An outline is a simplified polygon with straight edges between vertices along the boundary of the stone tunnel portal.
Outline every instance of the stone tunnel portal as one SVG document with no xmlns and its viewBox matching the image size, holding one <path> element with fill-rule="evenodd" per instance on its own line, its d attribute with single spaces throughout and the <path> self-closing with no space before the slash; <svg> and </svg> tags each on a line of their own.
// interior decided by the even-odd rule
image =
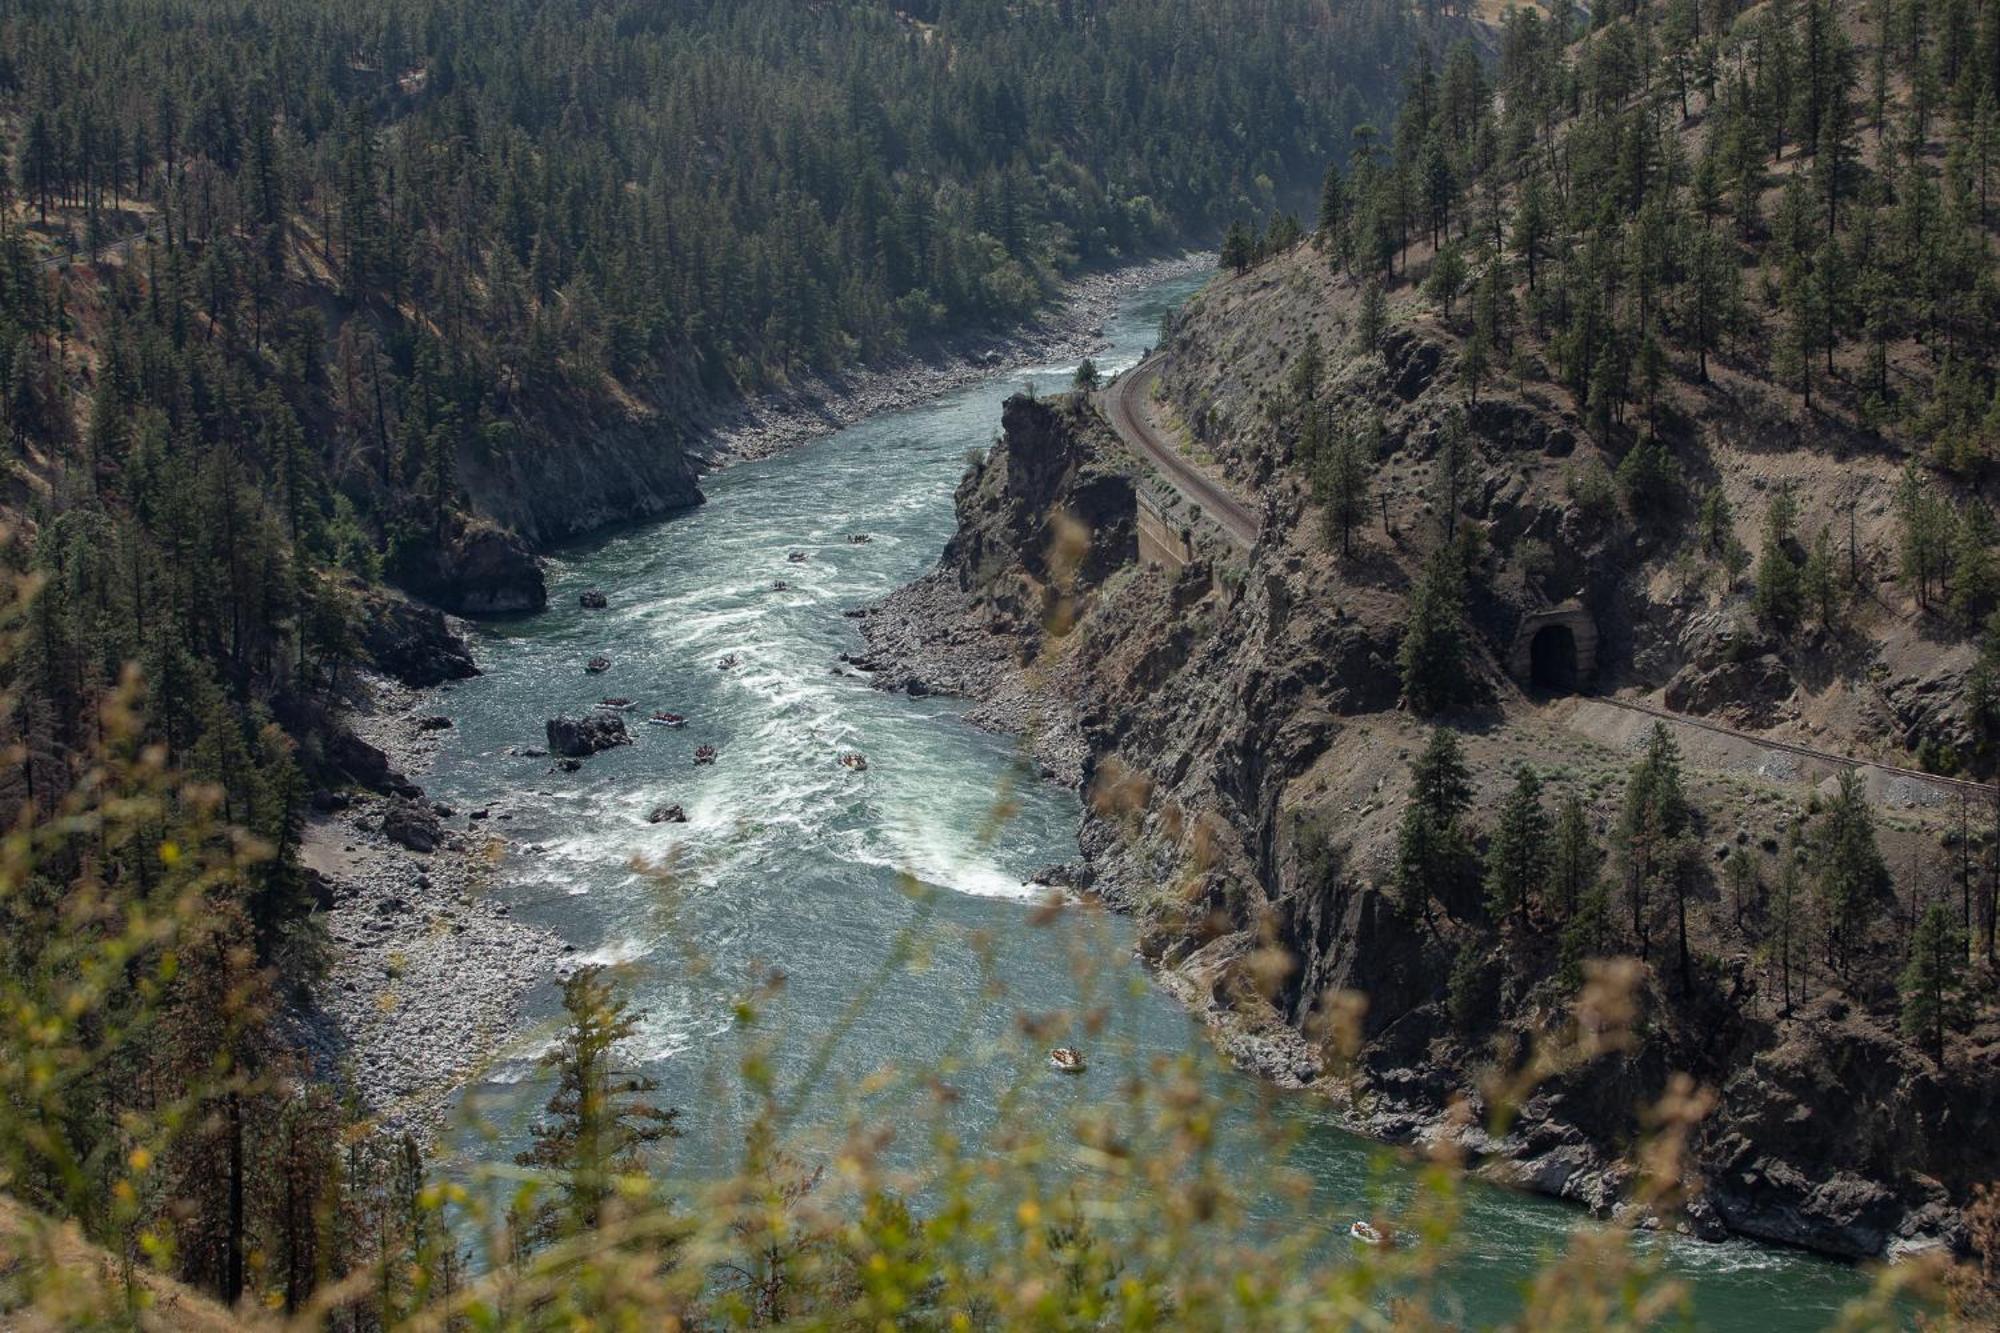
<svg viewBox="0 0 2000 1333">
<path fill-rule="evenodd" d="M 1594 682 L 1596 671 L 1597 630 L 1589 613 L 1579 603 L 1568 603 L 1560 607 L 1530 614 L 1520 623 L 1509 659 L 1509 671 L 1520 684 L 1538 692 L 1564 694 L 1586 689 Z"/>
</svg>

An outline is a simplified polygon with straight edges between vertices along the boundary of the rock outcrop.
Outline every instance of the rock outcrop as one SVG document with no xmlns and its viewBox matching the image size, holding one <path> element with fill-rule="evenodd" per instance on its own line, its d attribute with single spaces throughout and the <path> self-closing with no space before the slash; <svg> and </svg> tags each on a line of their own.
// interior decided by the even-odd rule
<svg viewBox="0 0 2000 1333">
<path fill-rule="evenodd" d="M 568 758 L 582 758 L 614 747 L 631 743 L 631 738 L 622 718 L 612 714 L 594 713 L 578 717 L 558 716 L 547 721 L 545 728 L 549 750 L 556 755 Z"/>
<path fill-rule="evenodd" d="M 392 800 L 385 806 L 382 817 L 382 833 L 390 841 L 409 850 L 426 854 L 436 849 L 443 837 L 442 825 L 436 812 L 420 801 L 405 798 Z"/>
<path fill-rule="evenodd" d="M 436 608 L 422 605 L 386 589 L 374 589 L 364 597 L 360 647 L 374 667 L 411 688 L 427 688 L 448 681 L 478 675 L 478 669 L 463 639 Z"/>
<path fill-rule="evenodd" d="M 421 795 L 420 789 L 391 767 L 388 757 L 382 750 L 358 738 L 342 727 L 335 726 L 324 738 L 321 760 L 327 776 L 351 782 L 373 792 L 409 798 Z"/>
<path fill-rule="evenodd" d="M 1009 401 L 1001 439 L 957 490 L 958 527 L 936 572 L 863 613 L 867 668 L 884 689 L 914 681 L 974 698 L 973 719 L 1029 734 L 1045 769 L 1089 791 L 1080 837 L 1092 890 L 1142 916 L 1141 949 L 1171 989 L 1213 1025 L 1231 1058 L 1279 1082 L 1323 1086 L 1361 1129 L 1393 1141 L 1448 1136 L 1488 1163 L 1493 1176 L 1607 1213 L 1624 1207 L 1648 1110 L 1687 1072 L 1718 1099 L 1689 1141 L 1687 1230 L 1712 1237 L 1729 1230 L 1852 1257 L 1960 1239 L 1957 1211 L 1972 1183 L 2000 1175 L 2000 1149 L 1966 1128 L 1996 1113 L 1991 1076 L 1934 1065 L 1875 1017 L 1815 1006 L 1778 1018 L 1758 966 L 1742 953 L 1712 958 L 1687 990 L 1659 963 L 1635 967 L 1633 1041 L 1570 1064 L 1540 1082 L 1498 1139 L 1476 1127 L 1495 1052 L 1523 1052 L 1563 1030 L 1575 992 L 1561 980 L 1554 932 L 1499 931 L 1476 883 L 1437 887 L 1433 921 L 1410 916 L 1391 892 L 1394 837 L 1422 728 L 1396 710 L 1407 588 L 1426 546 L 1406 535 L 1436 521 L 1428 489 L 1450 351 L 1439 339 L 1413 332 L 1338 385 L 1353 411 L 1381 410 L 1395 456 L 1380 463 L 1388 520 L 1351 561 L 1329 552 L 1307 492 L 1269 436 L 1243 429 L 1215 450 L 1225 472 L 1262 491 L 1265 535 L 1246 559 L 1215 553 L 1170 572 L 1141 565 L 1132 539 L 1133 466 L 1094 412 L 1073 402 Z M 1524 611 L 1574 597 L 1602 611 L 1611 661 L 1655 667 L 1671 705 L 1755 726 L 1792 713 L 1801 667 L 1717 617 L 1681 641 L 1674 628 L 1697 621 L 1665 591 L 1633 589 L 1654 540 L 1575 497 L 1566 480 L 1573 455 L 1595 451 L 1566 416 L 1521 399 L 1480 405 L 1480 453 L 1463 507 L 1485 539 L 1467 615 L 1489 654 L 1503 651 Z M 1479 806 L 1496 805 L 1514 764 L 1537 743 L 1491 706 L 1469 731 Z M 1258 376 L 1237 365 L 1226 383 L 1167 372 L 1181 416 L 1255 420 Z M 1353 1061 L 1337 1081 L 1313 1040 L 1337 995 L 1364 995 Z M 1928 717 L 1942 692 L 1913 674 L 1884 690 L 1897 712 Z M 1628 758 L 1598 756 L 1599 820 L 1612 820 Z M 1258 970 L 1273 945 L 1288 962 L 1275 984 Z M 1218 337 L 1213 317 L 1181 331 L 1197 345 Z M 1447 1110 L 1461 1099 L 1476 1112 L 1470 1128 Z M 1746 825 L 1738 842 L 1773 855 Z"/>
<path fill-rule="evenodd" d="M 538 559 L 519 535 L 490 523 L 472 522 L 445 540 L 408 559 L 394 574 L 401 586 L 445 610 L 466 616 L 538 611 L 547 604 L 546 583 Z"/>
<path fill-rule="evenodd" d="M 679 428 L 663 414 L 650 413 L 617 420 L 542 421 L 531 432 L 508 444 L 466 453 L 461 460 L 461 477 L 477 510 L 539 550 L 611 525 L 648 520 L 701 503 L 697 467 Z M 560 440 L 559 448 L 542 442 L 542 437 Z"/>
</svg>

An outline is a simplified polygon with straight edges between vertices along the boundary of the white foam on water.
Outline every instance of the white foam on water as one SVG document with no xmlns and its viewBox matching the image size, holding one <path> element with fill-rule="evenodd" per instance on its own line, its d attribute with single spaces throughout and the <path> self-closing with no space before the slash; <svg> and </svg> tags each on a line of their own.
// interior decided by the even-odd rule
<svg viewBox="0 0 2000 1333">
<path fill-rule="evenodd" d="M 530 1060 L 518 1060 L 496 1064 L 487 1071 L 484 1081 L 489 1084 L 511 1086 L 524 1082 L 536 1075 L 540 1067 L 538 1062 Z"/>
<path fill-rule="evenodd" d="M 680 1055 L 697 1046 L 714 1040 L 726 1034 L 734 1024 L 728 1006 L 718 997 L 706 1013 L 698 1014 L 689 1009 L 676 1008 L 675 1012 L 667 1013 L 659 995 L 648 995 L 648 1007 L 626 1047 L 643 1062 L 661 1061 Z"/>
<path fill-rule="evenodd" d="M 750 670 L 739 669 L 737 680 L 742 687 L 762 700 L 769 709 L 790 711 L 815 702 L 820 705 L 820 713 L 830 720 L 834 715 L 825 690 L 803 683 L 795 673 L 790 673 L 764 665 L 769 660 L 761 655 L 755 659 L 761 666 Z M 778 720 L 767 713 L 762 720 L 767 726 Z"/>
<path fill-rule="evenodd" d="M 912 876 L 921 883 L 970 897 L 1025 901 L 1040 897 L 1046 890 L 1010 874 L 936 834 L 911 833 L 902 829 L 883 829 L 891 846 L 886 848 L 870 845 L 874 840 L 868 832 L 857 832 L 839 839 L 842 858 L 854 863 Z"/>
<path fill-rule="evenodd" d="M 656 942 L 635 936 L 626 936 L 577 955 L 576 962 L 581 966 L 615 967 L 635 962 L 652 954 Z"/>
<path fill-rule="evenodd" d="M 725 589 L 714 590 L 710 600 L 720 604 L 711 606 L 679 606 L 672 617 L 652 616 L 646 618 L 653 630 L 653 641 L 667 649 L 685 651 L 691 645 L 720 638 L 754 624 L 767 613 L 768 607 L 745 600 Z"/>
<path fill-rule="evenodd" d="M 538 1038 L 524 1039 L 511 1044 L 504 1056 L 494 1062 L 485 1073 L 484 1082 L 497 1085 L 515 1085 L 535 1077 L 541 1068 L 543 1057 L 555 1049 L 557 1042 L 555 1032 L 544 1029 L 533 1029 L 542 1033 Z"/>
</svg>

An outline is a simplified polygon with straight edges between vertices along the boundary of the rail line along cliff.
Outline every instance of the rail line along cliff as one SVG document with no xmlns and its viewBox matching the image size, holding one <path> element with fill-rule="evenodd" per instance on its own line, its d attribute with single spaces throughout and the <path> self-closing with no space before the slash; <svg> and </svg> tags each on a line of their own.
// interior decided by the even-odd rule
<svg viewBox="0 0 2000 1333">
<path fill-rule="evenodd" d="M 1966 322 L 1990 285 L 1989 233 L 1964 149 L 1935 141 L 1874 6 L 1733 7 L 1713 59 L 1680 90 L 1634 73 L 1667 45 L 1661 25 L 1713 22 L 1708 5 L 1602 16 L 1583 35 L 1523 10 L 1506 20 L 1492 76 L 1466 51 L 1413 72 L 1394 144 L 1363 135 L 1330 175 L 1317 224 L 1232 232 L 1223 273 L 1175 319 L 1159 355 L 1109 389 L 1007 404 L 1003 435 L 958 490 L 959 531 L 936 572 L 864 618 L 878 681 L 971 694 L 976 720 L 1025 732 L 1047 770 L 1086 791 L 1082 862 L 1061 874 L 1140 915 L 1144 953 L 1243 1064 L 1328 1093 L 1364 1131 L 1399 1141 L 1448 1135 L 1484 1155 L 1493 1176 L 1609 1211 L 1624 1205 L 1646 1106 L 1693 1116 L 1685 1224 L 1862 1257 L 1969 1241 L 1991 1214 L 1978 1185 L 1996 1175 L 1995 959 L 1995 593 L 1985 411 L 1992 333 Z M 1778 45 L 1805 61 L 1886 61 L 1868 128 L 1851 98 L 1764 87 Z M 1965 228 L 1961 297 L 1927 285 L 1887 236 L 1937 206 Z M 1246 542 L 1216 492 L 1256 523 Z"/>
</svg>

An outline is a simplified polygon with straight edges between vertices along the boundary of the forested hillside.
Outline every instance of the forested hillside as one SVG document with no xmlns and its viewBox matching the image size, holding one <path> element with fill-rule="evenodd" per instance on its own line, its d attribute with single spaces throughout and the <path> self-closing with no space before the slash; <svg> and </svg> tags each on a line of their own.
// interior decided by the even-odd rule
<svg viewBox="0 0 2000 1333">
<path fill-rule="evenodd" d="M 1588 523 L 1536 534 L 1526 561 L 1508 561 L 1483 609 L 1584 590 L 1624 603 L 1610 619 L 1641 677 L 1685 668 L 1668 692 L 1770 720 L 1776 678 L 1738 696 L 1715 672 L 1766 655 L 1822 696 L 1818 674 L 1848 675 L 1841 648 L 1909 636 L 1936 646 L 1949 681 L 1917 690 L 1899 678 L 1914 660 L 1891 660 L 1879 703 L 1808 712 L 1802 725 L 1870 745 L 1885 741 L 1944 771 L 1994 762 L 1996 632 L 1985 628 L 2000 599 L 1991 504 L 2000 346 L 1991 181 L 2000 153 L 2000 12 L 1990 5 L 1764 4 L 1747 8 L 1678 2 L 1598 15 L 1581 35 L 1527 10 L 1508 17 L 1491 91 L 1469 56 L 1413 72 L 1391 152 L 1363 145 L 1325 181 L 1318 244 L 1360 310 L 1342 344 L 1398 358 L 1410 344 L 1383 345 L 1393 300 L 1419 297 L 1403 319 L 1442 352 L 1473 436 L 1507 430 L 1516 398 L 1566 419 L 1593 449 L 1563 465 Z M 1233 436 L 1243 448 L 1262 437 L 1306 468 L 1337 524 L 1354 525 L 1367 469 L 1342 466 L 1364 421 L 1334 422 L 1308 390 L 1266 396 Z M 1608 524 L 1626 529 L 1639 562 L 1672 577 L 1638 589 L 1633 568 L 1587 569 L 1581 549 Z M 1665 653 L 1648 644 L 1699 603 L 1719 612 L 1724 629 Z M 1979 662 L 1952 644 L 1983 639 Z M 1446 451 L 1459 470 L 1477 458 Z"/>
<path fill-rule="evenodd" d="M 286 1300 L 356 1254 L 306 1254 L 301 1209 L 321 1208 L 335 1100 L 292 1095 L 293 1059 L 269 1022 L 312 976 L 320 942 L 296 848 L 308 798 L 348 782 L 408 789 L 333 719 L 344 670 L 366 660 L 424 683 L 472 669 L 435 614 L 382 591 L 385 581 L 465 612 L 534 609 L 545 597 L 533 546 L 699 499 L 689 446 L 718 403 L 1031 315 L 1069 274 L 1215 238 L 1227 221 L 1307 204 L 1325 157 L 1364 119 L 1413 41 L 1399 6 L 1314 0 L 1071 0 L 1027 5 L 543 0 L 111 2 L 15 4 L 0 19 L 0 380 L 8 566 L 23 579 L 8 620 L 6 809 L 22 820 L 26 865 L 4 894 L 11 1079 L 45 1058 L 65 1069 L 7 1131 L 7 1187 L 135 1253 L 143 1232 L 184 1276 L 234 1299 L 250 1251 L 284 1256 Z M 406 1163 L 349 1164 L 353 1209 L 388 1208 Z M 143 1195 L 107 1203 L 138 1148 L 162 1159 Z M 73 1004 L 92 1015 L 86 1035 L 35 1018 Z M 161 1115 L 199 1132 L 141 1131 Z"/>
</svg>

